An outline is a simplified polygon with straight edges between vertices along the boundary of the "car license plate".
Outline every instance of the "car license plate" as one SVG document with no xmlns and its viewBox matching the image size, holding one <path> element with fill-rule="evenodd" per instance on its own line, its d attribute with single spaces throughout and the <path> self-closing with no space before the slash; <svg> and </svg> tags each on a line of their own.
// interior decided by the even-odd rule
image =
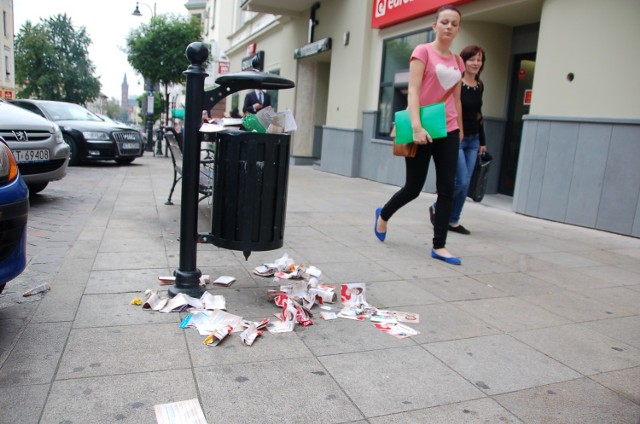
<svg viewBox="0 0 640 424">
<path fill-rule="evenodd" d="M 135 149 L 139 148 L 139 144 L 136 142 L 124 142 L 122 145 L 123 149 Z"/>
<path fill-rule="evenodd" d="M 18 163 L 41 162 L 48 161 L 50 158 L 50 153 L 48 149 L 29 149 L 27 150 L 13 150 L 13 153 Z"/>
</svg>

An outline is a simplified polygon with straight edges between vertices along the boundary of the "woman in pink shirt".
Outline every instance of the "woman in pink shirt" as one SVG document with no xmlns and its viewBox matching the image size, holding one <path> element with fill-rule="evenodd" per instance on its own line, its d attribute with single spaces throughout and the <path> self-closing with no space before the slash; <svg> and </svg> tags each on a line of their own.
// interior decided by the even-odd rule
<svg viewBox="0 0 640 424">
<path fill-rule="evenodd" d="M 445 247 L 453 200 L 454 184 L 459 145 L 463 137 L 462 130 L 462 118 L 460 98 L 461 80 L 464 64 L 450 49 L 453 40 L 459 31 L 461 15 L 458 9 L 449 4 L 438 9 L 435 22 L 431 25 L 436 36 L 434 42 L 418 45 L 414 50 L 410 60 L 408 94 L 408 108 L 413 130 L 413 140 L 418 146 L 416 156 L 412 158 L 405 158 L 406 168 L 406 183 L 383 207 L 376 210 L 376 219 L 374 231 L 380 242 L 385 240 L 388 221 L 396 211 L 419 196 L 426 180 L 430 160 L 433 156 L 436 172 L 437 202 L 438 206 L 435 218 L 433 245 L 430 256 L 450 264 L 461 265 L 460 258 L 453 256 Z M 447 127 L 447 137 L 434 140 L 420 124 L 419 107 L 439 102 L 451 89 L 451 94 L 445 99 Z"/>
</svg>

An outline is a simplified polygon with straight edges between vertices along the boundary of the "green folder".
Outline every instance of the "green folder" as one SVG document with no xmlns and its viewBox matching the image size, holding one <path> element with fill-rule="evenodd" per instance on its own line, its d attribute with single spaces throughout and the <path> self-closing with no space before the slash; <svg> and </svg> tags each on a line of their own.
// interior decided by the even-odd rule
<svg viewBox="0 0 640 424">
<path fill-rule="evenodd" d="M 422 127 L 428 132 L 432 139 L 443 138 L 447 136 L 446 121 L 446 114 L 444 101 L 430 105 L 420 107 L 420 116 Z M 413 142 L 413 133 L 408 110 L 402 110 L 395 113 L 396 139 L 396 144 L 405 144 Z"/>
</svg>

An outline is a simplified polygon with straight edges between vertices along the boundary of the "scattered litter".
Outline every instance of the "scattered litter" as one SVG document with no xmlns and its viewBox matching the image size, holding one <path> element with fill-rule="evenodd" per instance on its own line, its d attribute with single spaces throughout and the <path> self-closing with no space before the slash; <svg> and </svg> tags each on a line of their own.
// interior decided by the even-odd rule
<svg viewBox="0 0 640 424">
<path fill-rule="evenodd" d="M 39 293 L 43 293 L 47 292 L 52 289 L 49 283 L 44 283 L 39 285 L 38 285 L 27 291 L 23 293 L 23 296 L 26 297 L 34 295 Z"/>
<path fill-rule="evenodd" d="M 267 317 L 258 323 L 252 322 L 243 321 L 243 325 L 247 325 L 247 328 L 239 335 L 243 343 L 248 346 L 251 346 L 257 337 L 262 335 L 264 330 L 269 323 L 269 319 Z"/>
<path fill-rule="evenodd" d="M 137 305 L 138 306 L 142 304 L 142 300 L 140 298 L 136 297 L 133 299 L 132 299 L 130 303 L 133 305 Z"/>
<path fill-rule="evenodd" d="M 221 276 L 211 283 L 214 285 L 228 287 L 232 285 L 236 280 L 234 277 L 228 276 Z"/>
<path fill-rule="evenodd" d="M 245 346 L 252 346 L 256 339 L 263 334 L 265 329 L 274 334 L 294 331 L 296 324 L 306 327 L 314 324 L 312 320 L 312 310 L 317 304 L 320 310 L 320 317 L 327 321 L 342 318 L 360 321 L 370 320 L 375 328 L 400 339 L 417 335 L 421 333 L 405 324 L 420 324 L 420 317 L 417 313 L 379 309 L 369 304 L 366 299 L 366 283 L 341 284 L 339 289 L 341 308 L 337 313 L 328 304 L 336 303 L 338 299 L 337 286 L 321 282 L 322 271 L 311 265 L 296 265 L 294 260 L 285 254 L 271 263 L 262 264 L 253 269 L 254 274 L 265 277 L 273 277 L 274 283 L 285 279 L 286 284 L 266 290 L 266 298 L 280 309 L 274 315 L 278 320 L 266 318 L 259 322 L 247 321 L 239 316 L 226 312 L 226 302 L 223 296 L 206 292 L 198 299 L 180 293 L 171 299 L 160 296 L 156 290 L 149 289 L 145 292 L 146 300 L 142 305 L 143 309 L 164 312 L 189 312 L 180 323 L 180 328 L 195 328 L 200 335 L 207 336 L 202 343 L 208 346 L 218 346 L 230 333 L 239 332 L 241 341 Z M 213 285 L 228 287 L 236 281 L 235 277 L 222 275 L 212 282 Z M 161 285 L 175 283 L 175 277 L 161 277 L 159 279 Z M 201 277 L 200 285 L 210 283 L 208 275 Z"/>
<path fill-rule="evenodd" d="M 179 292 L 175 297 L 171 298 L 161 297 L 156 290 L 149 289 L 145 292 L 146 300 L 142 305 L 143 309 L 162 312 L 166 313 L 171 312 L 182 312 L 190 308 L 201 310 L 205 310 L 226 309 L 226 302 L 224 296 L 220 295 L 213 295 L 208 292 L 204 292 L 200 298 L 195 298 Z"/>
<path fill-rule="evenodd" d="M 320 314 L 321 317 L 325 320 L 331 320 L 339 318 L 335 312 L 327 311 L 322 311 Z"/>
<path fill-rule="evenodd" d="M 174 276 L 158 276 L 159 283 L 161 286 L 164 285 L 173 285 L 175 282 L 176 277 Z M 208 275 L 202 275 L 199 279 L 199 284 L 201 285 L 205 285 L 210 282 L 210 276 Z"/>
<path fill-rule="evenodd" d="M 216 329 L 208 336 L 205 339 L 202 343 L 208 346 L 216 346 L 228 335 L 233 331 L 233 327 L 227 325 Z"/>
<path fill-rule="evenodd" d="M 154 405 L 154 409 L 156 418 L 158 424 L 207 424 L 204 414 L 198 401 L 198 398 L 189 400 L 165 404 Z"/>
</svg>

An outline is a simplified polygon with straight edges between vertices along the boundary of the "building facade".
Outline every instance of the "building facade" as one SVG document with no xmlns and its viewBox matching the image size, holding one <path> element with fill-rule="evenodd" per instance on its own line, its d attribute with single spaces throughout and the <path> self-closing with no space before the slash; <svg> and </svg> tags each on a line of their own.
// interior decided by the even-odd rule
<svg viewBox="0 0 640 424">
<path fill-rule="evenodd" d="M 0 98 L 8 100 L 15 98 L 15 67 L 13 59 L 14 57 L 14 35 L 13 0 L 0 0 L 0 9 L 2 14 L 2 18 L 0 32 Z"/>
<path fill-rule="evenodd" d="M 207 8 L 216 10 L 212 20 L 219 30 L 213 37 L 224 50 L 230 72 L 240 71 L 255 55 L 259 56 L 264 71 L 276 73 L 297 83 L 295 89 L 274 93 L 278 110 L 291 109 L 299 126 L 292 139 L 292 160 L 296 163 L 315 163 L 324 171 L 398 185 L 404 184 L 404 160 L 392 156 L 389 134 L 394 112 L 405 107 L 409 55 L 415 46 L 433 39 L 431 28 L 437 8 L 447 3 L 456 5 L 462 13 L 462 28 L 452 47 L 456 53 L 469 44 L 482 45 L 488 58 L 482 76 L 485 85 L 484 108 L 488 149 L 494 157 L 488 191 L 513 197 L 513 208 L 517 213 L 639 237 L 640 233 L 640 168 L 635 163 L 640 155 L 640 88 L 618 75 L 632 71 L 640 62 L 640 57 L 633 53 L 640 31 L 634 20 L 640 16 L 640 1 L 622 0 L 608 3 L 592 0 L 476 0 L 446 1 L 424 0 L 255 0 L 207 1 Z M 431 171 L 424 191 L 435 191 L 434 175 Z M 242 104 L 243 93 L 229 103 Z M 615 25 L 606 24 L 610 18 Z"/>
</svg>

